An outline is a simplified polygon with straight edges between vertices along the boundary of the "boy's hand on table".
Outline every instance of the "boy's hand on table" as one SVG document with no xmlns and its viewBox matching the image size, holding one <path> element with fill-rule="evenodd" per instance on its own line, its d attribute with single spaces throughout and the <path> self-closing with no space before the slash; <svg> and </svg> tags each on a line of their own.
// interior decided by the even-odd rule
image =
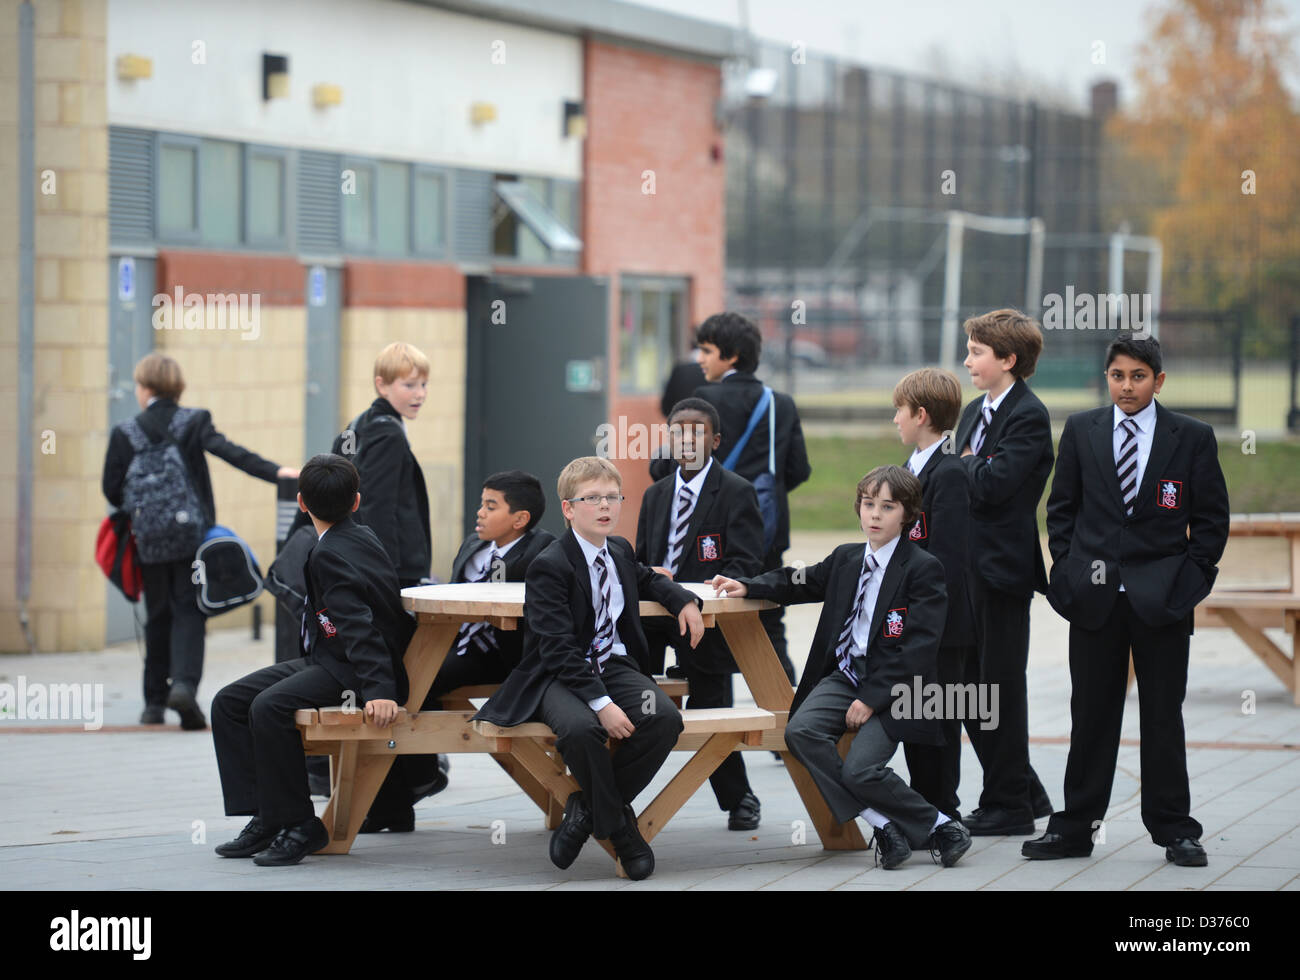
<svg viewBox="0 0 1300 980">
<path fill-rule="evenodd" d="M 678 616 L 678 621 L 680 626 L 679 635 L 686 635 L 689 629 L 691 648 L 695 648 L 701 640 L 705 629 L 699 607 L 696 603 L 692 602 L 681 610 Z"/>
<path fill-rule="evenodd" d="M 708 582 L 719 596 L 725 598 L 743 598 L 747 593 L 747 587 L 738 581 L 718 575 Z"/>
<path fill-rule="evenodd" d="M 635 728 L 621 708 L 615 703 L 611 702 L 597 713 L 598 719 L 609 735 L 614 738 L 623 739 L 630 737 L 634 733 Z"/>
<path fill-rule="evenodd" d="M 367 701 L 364 710 L 367 720 L 374 726 L 383 728 L 391 725 L 397 718 L 399 707 L 395 701 L 384 699 Z"/>
<path fill-rule="evenodd" d="M 855 699 L 849 707 L 846 713 L 846 725 L 849 730 L 855 731 L 861 728 L 871 717 L 873 713 L 872 709 L 860 700 Z"/>
</svg>

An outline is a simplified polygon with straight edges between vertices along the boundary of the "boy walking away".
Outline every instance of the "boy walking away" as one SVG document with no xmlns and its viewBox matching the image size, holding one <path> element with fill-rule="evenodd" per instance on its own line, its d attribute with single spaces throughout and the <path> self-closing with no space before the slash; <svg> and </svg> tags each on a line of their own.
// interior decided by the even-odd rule
<svg viewBox="0 0 1300 980">
<path fill-rule="evenodd" d="M 965 471 L 952 449 L 952 434 L 961 406 L 961 387 L 955 376 L 944 370 L 925 368 L 906 375 L 894 388 L 893 401 L 897 410 L 894 419 L 904 445 L 915 447 L 906 465 L 922 486 L 921 515 L 907 530 L 907 539 L 942 562 L 948 602 L 947 613 L 937 655 L 938 683 L 947 691 L 962 683 L 966 662 L 974 660 L 973 617 L 967 588 L 969 495 Z M 954 717 L 940 719 L 945 744 L 938 746 L 905 743 L 904 750 L 913 789 L 953 820 L 961 820 L 957 790 L 960 778 L 961 719 Z"/>
<path fill-rule="evenodd" d="M 639 832 L 631 803 L 662 766 L 682 731 L 681 713 L 646 674 L 649 653 L 638 610 L 641 596 L 663 604 L 677 619 L 682 636 L 689 630 L 693 648 L 704 634 L 703 622 L 696 596 L 636 561 L 632 547 L 624 538 L 607 536 L 619 519 L 623 497 L 621 475 L 609 460 L 584 456 L 569 463 L 560 474 L 557 487 L 568 531 L 544 550 L 530 565 L 526 577 L 524 656 L 520 664 L 475 717 L 504 727 L 540 719 L 557 734 L 556 746 L 580 787 L 567 801 L 562 822 L 551 837 L 549 858 L 560 869 L 569 868 L 590 835 L 609 840 L 628 877 L 638 881 L 652 874 L 655 856 Z M 610 737 L 620 741 L 612 755 L 605 744 Z"/>
<path fill-rule="evenodd" d="M 1032 594 L 1045 591 L 1047 583 L 1037 522 L 1037 507 L 1054 460 L 1050 424 L 1047 408 L 1027 386 L 1044 343 L 1038 323 L 1018 310 L 1001 309 L 966 320 L 967 366 L 975 387 L 986 393 L 966 406 L 957 429 L 956 447 L 969 478 L 970 599 L 974 611 L 977 658 L 967 661 L 966 682 L 999 686 L 1000 724 L 984 732 L 968 718 L 966 729 L 985 774 L 979 806 L 965 821 L 973 836 L 1032 835 L 1036 818 L 1051 814 L 1051 802 L 1029 760 L 1026 674 L 1030 635 L 1029 616 Z"/>
<path fill-rule="evenodd" d="M 306 759 L 294 719 L 296 709 L 339 705 L 350 694 L 362 705 L 367 723 L 381 729 L 392 724 L 409 690 L 402 660 L 416 624 L 403 609 L 392 564 L 374 532 L 351 518 L 360 503 L 357 472 L 349 461 L 333 454 L 320 454 L 303 467 L 299 480 L 298 506 L 309 514 L 319 539 L 308 560 L 306 573 L 310 614 L 304 612 L 301 635 L 304 657 L 261 669 L 223 688 L 213 700 L 213 736 L 227 815 L 253 815 L 237 838 L 215 848 L 221 857 L 253 857 L 256 864 L 270 866 L 292 865 L 329 843 L 325 826 L 314 814 L 307 781 Z"/>
<path fill-rule="evenodd" d="M 907 785 L 887 766 L 901 740 L 935 745 L 942 737 L 937 722 L 912 703 L 910 692 L 934 680 L 937 649 L 947 613 L 942 562 L 913 545 L 902 532 L 919 518 L 922 496 L 919 481 L 902 466 L 873 468 L 857 485 L 856 509 L 867 543 L 841 545 L 815 567 L 778 569 L 752 579 L 733 580 L 719 575 L 711 584 L 724 596 L 769 599 L 782 604 L 823 601 L 823 608 L 784 736 L 789 750 L 807 767 L 837 821 L 845 824 L 860 816 L 875 828 L 876 858 L 887 871 L 899 867 L 915 848 L 928 847 L 946 868 L 954 865 L 971 846 L 970 834 Z M 843 761 L 836 746 L 846 731 L 857 732 Z"/>
<path fill-rule="evenodd" d="M 1159 341 L 1123 334 L 1107 348 L 1106 377 L 1113 405 L 1070 416 L 1063 431 L 1048 508 L 1049 546 L 1053 559 L 1048 601 L 1070 624 L 1071 738 L 1064 785 L 1065 807 L 1050 818 L 1045 835 L 1021 845 L 1025 858 L 1046 859 L 1089 856 L 1110 799 L 1120 740 L 1130 650 L 1137 681 L 1140 707 L 1142 819 L 1154 843 L 1165 848 L 1166 860 L 1181 866 L 1206 866 L 1201 824 L 1191 817 L 1182 711 L 1195 606 L 1210 592 L 1228 536 L 1229 501 L 1212 428 L 1201 421 L 1165 410 L 1154 398 L 1165 382 Z"/>
<path fill-rule="evenodd" d="M 705 582 L 719 574 L 736 577 L 757 575 L 761 566 L 763 525 L 754 486 L 749 481 L 724 469 L 712 456 L 720 440 L 717 411 L 704 399 L 688 398 L 677 403 L 669 414 L 670 443 L 678 470 L 654 483 L 643 497 L 637 528 L 636 559 L 679 582 Z M 688 708 L 733 707 L 732 674 L 737 667 L 719 628 L 709 628 L 697 648 L 691 651 L 663 619 L 651 619 L 645 629 L 652 644 L 659 635 L 676 646 L 678 663 L 684 666 L 689 688 Z M 720 808 L 729 813 L 728 830 L 756 830 L 761 818 L 760 802 L 750 787 L 741 752 L 732 752 L 709 778 Z"/>
<path fill-rule="evenodd" d="M 492 474 L 484 483 L 474 532 L 466 537 L 453 564 L 451 582 L 523 581 L 530 563 L 556 538 L 550 533 L 536 526 L 546 511 L 544 493 L 536 477 L 519 469 Z M 485 622 L 462 626 L 420 710 L 440 710 L 442 695 L 459 687 L 501 683 L 522 657 L 522 630 L 502 631 Z M 414 803 L 446 787 L 447 780 L 438 755 L 398 755 L 359 831 L 364 834 L 383 831 L 406 832 L 414 830 Z"/>
<path fill-rule="evenodd" d="M 157 351 L 144 357 L 134 368 L 135 390 L 141 413 L 114 427 L 109 440 L 102 475 L 102 491 L 112 506 L 129 511 L 140 559 L 147 618 L 145 630 L 144 707 L 140 724 L 164 724 L 165 706 L 180 713 L 182 729 L 199 730 L 208 725 L 196 698 L 205 652 L 205 617 L 197 605 L 192 566 L 196 550 L 217 517 L 205 451 L 218 456 L 248 474 L 268 482 L 299 475 L 296 469 L 279 466 L 226 439 L 214 426 L 208 410 L 177 405 L 185 386 L 179 363 Z"/>
</svg>

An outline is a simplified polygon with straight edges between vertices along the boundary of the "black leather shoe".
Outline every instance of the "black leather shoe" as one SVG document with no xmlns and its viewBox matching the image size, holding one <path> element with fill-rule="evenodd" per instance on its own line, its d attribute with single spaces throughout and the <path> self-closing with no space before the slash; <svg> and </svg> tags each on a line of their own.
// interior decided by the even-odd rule
<svg viewBox="0 0 1300 980">
<path fill-rule="evenodd" d="M 1032 835 L 1036 830 L 1032 814 L 1028 812 L 1014 813 L 1003 808 L 990 806 L 979 808 L 969 815 L 964 824 L 972 836 L 1007 836 Z"/>
<path fill-rule="evenodd" d="M 260 866 L 285 866 L 297 864 L 306 856 L 322 849 L 329 843 L 328 833 L 322 821 L 315 816 L 300 824 L 281 830 L 267 848 L 253 856 L 254 863 Z"/>
<path fill-rule="evenodd" d="M 178 712 L 181 718 L 181 729 L 186 730 L 201 730 L 207 727 L 206 718 L 197 703 L 194 689 L 187 684 L 176 684 L 171 687 L 165 706 Z"/>
<path fill-rule="evenodd" d="M 1207 867 L 1208 861 L 1206 852 L 1197 839 L 1181 838 L 1166 847 L 1166 861 L 1171 861 L 1178 866 L 1191 867 Z"/>
<path fill-rule="evenodd" d="M 438 794 L 447 788 L 449 781 L 448 777 L 449 769 L 449 757 L 440 753 L 437 757 L 437 767 L 436 774 L 431 782 L 412 788 L 413 801 L 417 802 L 425 798 Z"/>
<path fill-rule="evenodd" d="M 147 705 L 141 714 L 139 723 L 142 725 L 161 725 L 165 723 L 165 710 L 163 706 L 159 705 Z"/>
<path fill-rule="evenodd" d="M 746 792 L 735 808 L 730 811 L 728 822 L 728 829 L 732 831 L 747 831 L 757 829 L 760 823 L 761 813 L 760 802 L 751 790 Z"/>
<path fill-rule="evenodd" d="M 415 817 L 413 807 L 408 807 L 404 813 L 389 815 L 382 815 L 368 814 L 357 833 L 363 834 L 378 833 L 386 830 L 395 833 L 408 833 L 414 830 Z"/>
<path fill-rule="evenodd" d="M 242 858 L 251 857 L 269 846 L 278 833 L 278 829 L 268 828 L 255 815 L 245 826 L 237 837 L 216 847 L 214 852 L 222 857 L 233 858 Z"/>
<path fill-rule="evenodd" d="M 971 834 L 963 824 L 957 821 L 949 820 L 934 830 L 929 837 L 929 847 L 932 859 L 937 855 L 943 867 L 948 868 L 954 866 L 973 844 Z"/>
<path fill-rule="evenodd" d="M 609 839 L 622 866 L 623 870 L 631 880 L 639 881 L 649 877 L 655 866 L 653 851 L 642 836 L 637 825 L 635 813 L 630 806 L 625 806 L 624 811 L 625 822 L 623 827 L 612 834 Z"/>
<path fill-rule="evenodd" d="M 888 871 L 896 869 L 911 856 L 911 848 L 905 836 L 893 822 L 889 822 L 882 828 L 874 829 L 872 841 L 875 847 L 875 862 Z"/>
<path fill-rule="evenodd" d="M 669 678 L 683 680 L 687 680 L 687 674 L 683 667 L 677 663 L 665 669 L 665 676 Z"/>
<path fill-rule="evenodd" d="M 567 869 L 573 862 L 591 834 L 593 826 L 593 816 L 581 792 L 576 792 L 571 794 L 566 803 L 562 822 L 552 835 L 549 847 L 549 855 L 553 864 L 560 869 Z"/>
<path fill-rule="evenodd" d="M 1077 857 L 1089 857 L 1092 852 L 1092 844 L 1071 841 L 1056 832 L 1048 832 L 1035 839 L 1023 843 L 1021 851 L 1023 857 L 1036 860 L 1047 860 Z"/>
<path fill-rule="evenodd" d="M 1048 795 L 1043 787 L 1039 786 L 1038 791 L 1031 794 L 1031 804 L 1032 814 L 1034 819 L 1040 819 L 1051 816 L 1054 811 Z"/>
</svg>

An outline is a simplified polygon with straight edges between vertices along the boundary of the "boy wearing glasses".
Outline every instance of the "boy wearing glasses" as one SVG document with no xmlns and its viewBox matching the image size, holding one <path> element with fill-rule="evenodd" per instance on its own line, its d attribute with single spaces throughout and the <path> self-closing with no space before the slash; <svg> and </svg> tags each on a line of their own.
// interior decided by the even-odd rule
<svg viewBox="0 0 1300 980">
<path fill-rule="evenodd" d="M 683 727 L 679 712 L 648 675 L 649 648 L 637 612 L 641 596 L 660 603 L 678 619 L 679 631 L 696 647 L 705 630 L 695 595 L 636 561 L 632 546 L 622 537 L 608 536 L 621 515 L 622 477 L 610 461 L 597 457 L 582 457 L 565 466 L 556 485 L 568 531 L 533 559 L 526 575 L 525 638 L 523 660 L 475 717 L 505 727 L 539 719 L 557 734 L 556 747 L 582 789 L 567 800 L 563 820 L 550 840 L 550 859 L 560 869 L 569 868 L 590 835 L 609 840 L 628 877 L 642 880 L 654 871 L 654 854 L 639 832 L 630 802 L 651 781 L 675 745 Z M 621 741 L 612 755 L 605 745 L 610 737 Z"/>
</svg>

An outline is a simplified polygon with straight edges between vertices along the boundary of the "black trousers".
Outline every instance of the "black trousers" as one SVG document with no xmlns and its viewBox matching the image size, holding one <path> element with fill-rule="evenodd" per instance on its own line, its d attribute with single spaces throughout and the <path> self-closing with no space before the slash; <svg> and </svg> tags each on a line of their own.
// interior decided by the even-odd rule
<svg viewBox="0 0 1300 980">
<path fill-rule="evenodd" d="M 140 564 L 146 610 L 145 642 L 146 650 L 143 685 L 146 706 L 164 706 L 170 685 L 184 683 L 196 691 L 202 674 L 205 640 L 205 617 L 197 605 L 195 585 L 192 580 L 192 559 L 184 559 L 170 562 Z"/>
<path fill-rule="evenodd" d="M 482 650 L 472 643 L 461 657 L 449 651 L 421 707 L 422 711 L 441 710 L 441 696 L 463 686 L 499 683 L 505 680 L 512 668 L 496 649 Z M 416 802 L 416 789 L 430 784 L 437 778 L 438 756 L 434 754 L 398 755 L 369 810 L 369 816 L 376 822 L 385 823 L 391 818 L 400 816 Z"/>
<path fill-rule="evenodd" d="M 682 717 L 667 695 L 626 656 L 611 656 L 605 663 L 602 679 L 609 695 L 626 714 L 636 731 L 628 738 L 620 741 L 612 753 L 607 746 L 608 734 L 589 705 L 560 682 L 552 682 L 545 691 L 537 717 L 557 734 L 556 747 L 580 786 L 593 815 L 593 835 L 604 840 L 624 825 L 623 809 L 645 788 L 664 764 L 683 728 Z"/>
<path fill-rule="evenodd" d="M 211 723 L 226 815 L 257 815 L 271 829 L 296 825 L 314 816 L 307 780 L 306 758 L 293 715 L 297 709 L 341 704 L 344 688 L 323 668 L 303 658 L 267 666 L 224 687 L 212 700 Z"/>
<path fill-rule="evenodd" d="M 734 705 L 732 676 L 728 674 L 715 674 L 699 671 L 692 663 L 689 656 L 683 661 L 688 681 L 688 697 L 685 703 L 686 708 L 728 708 Z M 735 808 L 750 789 L 742 753 L 737 751 L 730 754 L 709 777 L 709 781 L 721 810 L 729 811 Z"/>
<path fill-rule="evenodd" d="M 967 576 L 974 606 L 977 658 L 967 662 L 966 682 L 999 685 L 999 726 L 983 732 L 977 719 L 966 719 L 966 730 L 985 774 L 979 807 L 1001 807 L 1014 815 L 1032 819 L 1032 799 L 1044 789 L 1029 760 L 1027 687 L 1026 676 L 1030 629 L 1029 615 L 1031 598 L 1006 593 L 987 584 L 977 575 Z"/>
<path fill-rule="evenodd" d="M 1204 828 L 1191 816 L 1182 706 L 1186 690 L 1189 649 L 1189 624 L 1185 621 L 1158 628 L 1149 627 L 1136 617 L 1124 593 L 1120 593 L 1110 617 L 1096 632 L 1071 625 L 1069 655 L 1071 678 L 1071 738 L 1064 785 L 1065 809 L 1052 815 L 1047 829 L 1082 844 L 1089 841 L 1105 815 L 1113 785 L 1125 704 L 1130 649 L 1138 687 L 1140 720 L 1141 806 L 1142 820 L 1156 845 L 1167 845 L 1180 838 L 1200 838 Z"/>
<path fill-rule="evenodd" d="M 944 717 L 940 723 L 945 742 L 942 746 L 904 743 L 904 754 L 911 778 L 910 785 L 928 802 L 953 820 L 960 820 L 958 790 L 960 774 L 962 719 Z M 938 649 L 937 682 L 941 685 L 960 684 L 968 661 L 974 656 L 972 647 L 950 646 Z"/>
<path fill-rule="evenodd" d="M 775 608 L 761 611 L 759 617 L 783 669 L 793 686 L 797 684 L 794 666 L 789 657 L 784 621 L 785 607 L 779 605 Z M 763 558 L 762 572 L 783 568 L 784 550 L 775 548 Z"/>
</svg>

